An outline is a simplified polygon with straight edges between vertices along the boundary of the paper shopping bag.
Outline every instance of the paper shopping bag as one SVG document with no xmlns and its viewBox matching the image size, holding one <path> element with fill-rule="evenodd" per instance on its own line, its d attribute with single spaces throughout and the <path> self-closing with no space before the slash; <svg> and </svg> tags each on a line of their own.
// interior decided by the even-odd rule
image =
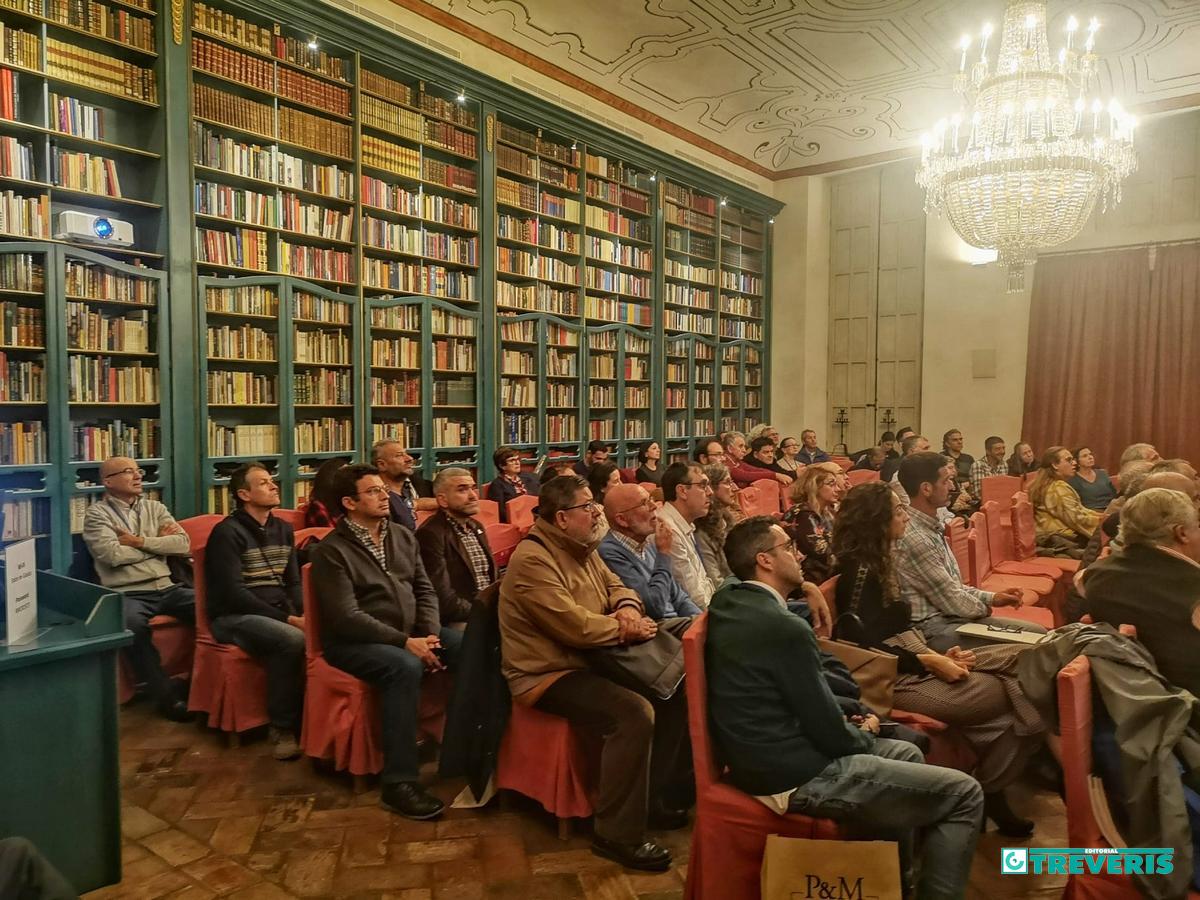
<svg viewBox="0 0 1200 900">
<path fill-rule="evenodd" d="M 883 841 L 840 841 L 800 839 L 768 835 L 761 874 L 762 900 L 900 900 L 901 894 L 898 848 L 896 843 Z"/>
</svg>

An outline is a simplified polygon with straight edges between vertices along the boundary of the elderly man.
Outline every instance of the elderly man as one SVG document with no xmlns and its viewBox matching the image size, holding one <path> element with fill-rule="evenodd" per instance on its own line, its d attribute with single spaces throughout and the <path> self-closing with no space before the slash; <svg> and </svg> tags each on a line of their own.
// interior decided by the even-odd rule
<svg viewBox="0 0 1200 900">
<path fill-rule="evenodd" d="M 416 511 L 434 511 L 438 505 L 432 498 L 432 491 L 427 481 L 415 472 L 415 460 L 399 442 L 392 440 L 380 440 L 373 445 L 371 451 L 372 464 L 382 478 L 389 492 L 389 513 L 391 520 L 412 530 L 416 529 Z"/>
<path fill-rule="evenodd" d="M 672 534 L 669 552 L 671 570 L 675 579 L 693 602 L 700 608 L 705 608 L 716 587 L 709 577 L 703 561 L 703 556 L 696 532 L 695 522 L 707 514 L 711 506 L 714 490 L 703 468 L 696 464 L 675 462 L 665 470 L 661 484 L 664 502 L 657 517 Z"/>
<path fill-rule="evenodd" d="M 186 701 L 176 693 L 151 639 L 150 620 L 159 615 L 170 616 L 192 624 L 195 616 L 193 590 L 175 582 L 168 567 L 167 557 L 187 557 L 191 551 L 188 537 L 161 502 L 143 497 L 143 471 L 131 457 L 113 457 L 100 464 L 100 477 L 106 490 L 101 500 L 88 507 L 83 524 L 83 539 L 91 555 L 100 584 L 123 594 L 125 626 L 134 634 L 128 657 L 137 678 L 143 684 L 162 715 L 178 722 L 189 718 Z"/>
<path fill-rule="evenodd" d="M 501 585 L 498 612 L 502 646 L 502 667 L 515 701 L 564 718 L 601 744 L 592 852 L 632 869 L 665 872 L 671 865 L 670 851 L 646 839 L 647 823 L 676 828 L 686 823 L 686 811 L 669 806 L 669 799 L 691 767 L 680 770 L 679 761 L 686 733 L 685 693 L 678 689 L 669 701 L 651 700 L 604 677 L 590 666 L 586 651 L 645 641 L 655 636 L 658 628 L 634 590 L 624 587 L 595 551 L 601 537 L 600 508 L 583 478 L 572 474 L 549 481 L 540 493 L 538 518 L 526 539 L 516 549 Z"/>
<path fill-rule="evenodd" d="M 1095 563 L 1083 573 L 1081 586 L 1087 607 L 1094 619 L 1115 625 L 1128 624 L 1136 627 L 1139 641 L 1149 650 L 1166 679 L 1200 697 L 1200 615 L 1200 536 L 1194 487 L 1185 483 L 1185 476 L 1169 473 L 1150 477 L 1177 479 L 1175 487 L 1147 487 L 1128 501 L 1122 509 L 1120 531 L 1123 550 Z"/>
<path fill-rule="evenodd" d="M 759 515 L 734 526 L 725 543 L 730 567 L 741 582 L 727 584 L 712 598 L 706 652 L 708 703 L 714 740 L 731 782 L 778 813 L 794 812 L 848 822 L 857 828 L 899 837 L 908 897 L 943 898 L 963 897 L 983 814 L 983 793 L 978 783 L 969 775 L 947 768 L 924 765 L 921 752 L 909 742 L 878 738 L 879 720 L 872 714 L 848 723 L 822 673 L 821 655 L 812 628 L 802 619 L 789 613 L 784 599 L 804 582 L 795 542 L 773 518 Z M 919 884 L 914 893 L 910 871 L 913 829 L 924 830 Z"/>
<path fill-rule="evenodd" d="M 1009 589 L 998 592 L 987 592 L 963 583 L 958 565 L 946 542 L 937 512 L 946 506 L 954 486 L 954 464 L 940 453 L 920 452 L 905 458 L 899 470 L 900 481 L 909 496 L 910 524 L 895 547 L 894 556 L 901 597 L 909 606 L 913 623 L 925 637 L 927 645 L 941 653 L 956 645 L 977 646 L 983 642 L 960 636 L 956 632 L 960 625 L 971 622 L 1009 626 L 1044 634 L 1045 628 L 1022 620 L 992 617 L 992 607 L 1017 606 L 1021 603 L 1019 590 Z"/>
<path fill-rule="evenodd" d="M 372 467 L 360 464 L 343 467 L 336 475 L 333 489 L 346 514 L 313 553 L 312 585 L 318 603 L 325 659 L 332 665 L 375 686 L 379 694 L 384 765 L 382 773 L 381 804 L 403 816 L 423 820 L 440 816 L 444 804 L 418 783 L 417 729 L 419 692 L 425 674 L 454 666 L 463 633 L 440 625 L 438 596 L 426 574 L 413 531 L 389 521 L 389 492 L 381 475 Z"/>
<path fill-rule="evenodd" d="M 811 465 L 823 462 L 828 462 L 832 459 L 829 454 L 818 446 L 817 433 L 811 429 L 806 429 L 801 434 L 802 447 L 797 457 L 798 462 L 805 465 Z"/>
<path fill-rule="evenodd" d="M 725 456 L 724 463 L 728 468 L 731 476 L 739 488 L 749 486 L 759 479 L 774 478 L 784 485 L 789 485 L 793 481 L 792 477 L 778 473 L 766 471 L 758 466 L 750 464 L 747 459 L 750 449 L 742 432 L 732 431 L 725 433 L 722 440 Z"/>
<path fill-rule="evenodd" d="M 1155 447 L 1148 443 L 1133 443 L 1126 448 L 1119 459 L 1119 470 L 1131 462 L 1142 460 L 1153 463 L 1160 460 L 1161 456 Z"/>
<path fill-rule="evenodd" d="M 496 570 L 484 528 L 474 517 L 479 511 L 479 496 L 474 477 L 465 468 L 451 467 L 442 470 L 433 483 L 434 498 L 438 504 L 439 510 L 415 532 L 426 572 L 439 597 L 441 625 L 467 622 L 475 598 L 496 578 Z"/>
<path fill-rule="evenodd" d="M 699 615 L 701 611 L 673 576 L 670 556 L 675 534 L 659 517 L 655 503 L 643 488 L 635 484 L 621 484 L 609 489 L 605 496 L 604 510 L 611 529 L 598 546 L 598 552 L 609 568 L 626 586 L 637 592 L 648 615 L 655 620 Z"/>
</svg>

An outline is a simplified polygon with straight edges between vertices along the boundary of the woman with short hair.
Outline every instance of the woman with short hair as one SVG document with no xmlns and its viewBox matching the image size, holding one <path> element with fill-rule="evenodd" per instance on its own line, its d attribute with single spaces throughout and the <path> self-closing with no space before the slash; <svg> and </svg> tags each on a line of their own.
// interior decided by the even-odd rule
<svg viewBox="0 0 1200 900">
<path fill-rule="evenodd" d="M 509 501 L 525 495 L 538 496 L 541 482 L 532 473 L 523 471 L 520 451 L 510 446 L 500 446 L 493 454 L 493 461 L 498 474 L 488 486 L 488 499 L 498 504 L 500 521 L 504 523 L 509 522 L 506 508 Z"/>
</svg>

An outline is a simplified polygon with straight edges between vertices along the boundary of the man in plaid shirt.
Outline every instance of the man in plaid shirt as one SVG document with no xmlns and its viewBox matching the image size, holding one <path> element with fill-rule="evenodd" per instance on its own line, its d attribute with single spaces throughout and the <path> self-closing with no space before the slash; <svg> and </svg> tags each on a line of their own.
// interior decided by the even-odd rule
<svg viewBox="0 0 1200 900">
<path fill-rule="evenodd" d="M 1022 630 L 1044 633 L 1045 629 L 1029 622 L 991 616 L 993 607 L 1020 606 L 1020 592 L 1014 589 L 992 593 L 964 584 L 956 561 L 945 540 L 943 528 L 937 519 L 937 511 L 946 506 L 954 486 L 955 472 L 953 464 L 938 452 L 918 452 L 904 459 L 898 473 L 899 481 L 910 497 L 910 524 L 895 549 L 895 561 L 901 596 L 910 606 L 912 622 L 923 634 L 929 647 L 941 653 L 956 645 L 967 646 L 987 643 L 958 636 L 957 627 L 970 622 L 1018 627 Z"/>
<path fill-rule="evenodd" d="M 1006 445 L 1003 438 L 996 436 L 986 438 L 985 445 L 985 456 L 975 461 L 972 465 L 970 471 L 970 491 L 977 505 L 982 502 L 982 483 L 984 478 L 996 476 L 1008 475 L 1006 455 Z"/>
</svg>

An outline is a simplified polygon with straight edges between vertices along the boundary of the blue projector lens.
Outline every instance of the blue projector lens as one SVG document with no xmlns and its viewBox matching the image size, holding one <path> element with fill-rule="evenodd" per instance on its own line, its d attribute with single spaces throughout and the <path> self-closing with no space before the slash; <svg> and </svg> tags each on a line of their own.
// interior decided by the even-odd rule
<svg viewBox="0 0 1200 900">
<path fill-rule="evenodd" d="M 97 217 L 93 223 L 93 229 L 96 236 L 102 239 L 110 238 L 114 232 L 113 226 L 109 219 L 102 217 Z"/>
</svg>

